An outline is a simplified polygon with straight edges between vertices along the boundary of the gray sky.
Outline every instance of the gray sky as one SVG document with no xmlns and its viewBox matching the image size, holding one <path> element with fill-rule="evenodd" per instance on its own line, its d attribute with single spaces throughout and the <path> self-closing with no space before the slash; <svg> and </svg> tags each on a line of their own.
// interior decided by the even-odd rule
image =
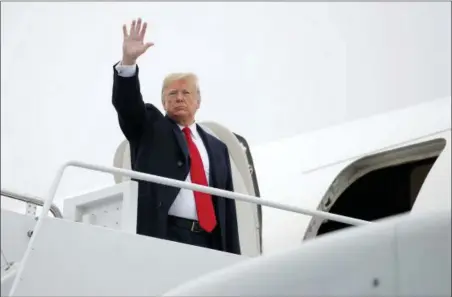
<svg viewBox="0 0 452 297">
<path fill-rule="evenodd" d="M 174 71 L 195 71 L 200 77 L 203 103 L 198 119 L 216 121 L 245 136 L 254 147 L 272 141 L 346 121 L 451 95 L 451 50 L 450 3 L 219 3 L 29 3 L 2 3 L 1 124 L 1 178 L 2 188 L 38 195 L 45 195 L 59 166 L 66 161 L 73 159 L 111 166 L 115 149 L 123 138 L 111 102 L 112 65 L 121 58 L 122 24 L 140 16 L 150 23 L 147 39 L 156 43 L 139 62 L 142 87 L 145 100 L 160 106 L 159 91 L 164 74 Z M 57 197 L 67 196 L 112 184 L 112 176 L 73 169 L 66 173 Z"/>
</svg>

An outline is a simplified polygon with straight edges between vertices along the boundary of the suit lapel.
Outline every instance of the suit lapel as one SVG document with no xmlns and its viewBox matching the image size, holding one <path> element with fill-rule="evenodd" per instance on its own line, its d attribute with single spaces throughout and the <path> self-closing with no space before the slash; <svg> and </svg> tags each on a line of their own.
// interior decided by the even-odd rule
<svg viewBox="0 0 452 297">
<path fill-rule="evenodd" d="M 197 129 L 198 132 L 206 148 L 208 154 L 210 171 L 209 178 L 209 182 L 210 186 L 214 186 L 216 183 L 215 184 L 216 169 L 215 164 L 214 151 L 212 148 L 213 145 L 210 139 L 211 136 L 207 133 L 198 125 L 196 125 Z"/>
<path fill-rule="evenodd" d="M 172 125 L 172 129 L 173 133 L 182 152 L 183 152 L 186 163 L 187 164 L 188 164 L 189 156 L 188 146 L 185 138 L 183 134 L 183 133 L 179 127 L 176 122 L 166 115 L 165 117 L 169 120 Z"/>
<path fill-rule="evenodd" d="M 196 125 L 199 134 L 206 148 L 208 154 L 210 171 L 209 178 L 209 183 L 212 187 L 217 183 L 215 178 L 216 174 L 216 170 L 214 152 L 214 145 L 211 140 L 211 136 L 206 132 L 198 125 Z M 189 164 L 189 152 L 187 143 L 185 137 L 176 122 L 166 115 L 165 117 L 169 120 L 172 125 L 173 134 L 174 134 L 180 148 L 183 153 L 185 158 L 186 164 Z"/>
</svg>

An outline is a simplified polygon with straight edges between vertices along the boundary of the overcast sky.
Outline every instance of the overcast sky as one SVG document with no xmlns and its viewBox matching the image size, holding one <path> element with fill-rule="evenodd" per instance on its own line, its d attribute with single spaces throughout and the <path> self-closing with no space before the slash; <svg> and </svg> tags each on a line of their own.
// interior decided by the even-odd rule
<svg viewBox="0 0 452 297">
<path fill-rule="evenodd" d="M 237 3 L 29 3 L 2 3 L 1 80 L 1 188 L 42 196 L 46 194 L 59 165 L 73 159 L 111 166 L 116 147 L 123 139 L 111 101 L 112 65 L 121 58 L 122 24 L 140 16 L 150 23 L 147 39 L 156 44 L 139 60 L 142 91 L 146 101 L 160 106 L 159 91 L 163 77 L 171 71 L 192 71 L 199 74 L 203 101 L 198 120 L 213 120 L 246 137 L 253 147 L 283 138 L 346 121 L 451 95 L 451 50 L 450 3 Z M 65 176 L 58 193 L 59 198 L 112 184 L 114 179 L 108 175 L 71 169 Z"/>
</svg>

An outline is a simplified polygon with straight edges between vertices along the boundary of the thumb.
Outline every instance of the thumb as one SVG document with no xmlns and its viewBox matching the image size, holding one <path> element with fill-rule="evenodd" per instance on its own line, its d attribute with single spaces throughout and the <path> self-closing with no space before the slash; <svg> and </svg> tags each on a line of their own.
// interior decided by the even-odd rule
<svg viewBox="0 0 452 297">
<path fill-rule="evenodd" d="M 155 44 L 153 43 L 149 42 L 145 44 L 144 47 L 144 51 L 145 51 L 149 48 Z"/>
</svg>

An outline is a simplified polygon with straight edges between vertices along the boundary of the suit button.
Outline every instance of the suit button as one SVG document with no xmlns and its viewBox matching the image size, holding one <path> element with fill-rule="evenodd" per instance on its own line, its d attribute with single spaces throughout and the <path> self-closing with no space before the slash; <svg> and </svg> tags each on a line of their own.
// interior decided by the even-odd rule
<svg viewBox="0 0 452 297">
<path fill-rule="evenodd" d="M 158 203 L 157 205 L 156 208 L 160 208 L 162 206 L 162 202 L 161 201 L 159 202 Z"/>
<path fill-rule="evenodd" d="M 179 160 L 177 163 L 178 168 L 179 167 L 182 167 L 183 166 L 183 162 Z"/>
</svg>

